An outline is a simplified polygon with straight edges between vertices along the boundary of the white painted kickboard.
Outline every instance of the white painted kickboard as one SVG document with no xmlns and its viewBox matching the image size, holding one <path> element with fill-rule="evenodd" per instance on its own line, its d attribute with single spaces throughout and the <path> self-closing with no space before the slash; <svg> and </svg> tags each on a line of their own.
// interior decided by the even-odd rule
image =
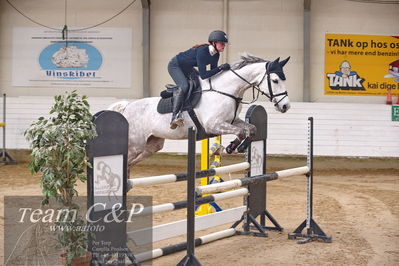
<svg viewBox="0 0 399 266">
<path fill-rule="evenodd" d="M 152 243 L 155 242 L 186 234 L 187 232 L 187 224 L 186 226 L 187 219 L 170 223 L 164 224 L 127 233 L 129 239 L 135 242 L 136 245 L 143 245 L 151 243 L 151 240 L 149 236 L 151 236 L 151 229 L 152 231 Z M 196 217 L 195 220 L 195 231 L 198 231 L 221 225 L 237 221 L 241 218 L 243 214 L 246 209 L 246 205 L 210 214 Z"/>
</svg>

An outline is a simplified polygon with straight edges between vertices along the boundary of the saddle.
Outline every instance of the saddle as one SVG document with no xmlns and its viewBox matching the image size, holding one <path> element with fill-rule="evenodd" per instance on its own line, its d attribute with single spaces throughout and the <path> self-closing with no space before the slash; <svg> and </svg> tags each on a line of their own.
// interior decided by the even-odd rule
<svg viewBox="0 0 399 266">
<path fill-rule="evenodd" d="M 201 92 L 201 88 L 199 78 L 197 74 L 194 71 L 189 77 L 189 90 L 186 96 L 185 100 L 183 104 L 182 111 L 186 111 L 191 108 L 192 110 L 197 105 L 202 95 Z M 166 89 L 160 93 L 161 99 L 158 104 L 157 111 L 162 114 L 172 113 L 173 109 L 173 91 L 179 87 L 173 84 L 166 84 Z"/>
<path fill-rule="evenodd" d="M 185 100 L 183 104 L 182 111 L 187 111 L 194 123 L 197 129 L 197 140 L 200 140 L 216 136 L 207 134 L 205 130 L 199 121 L 193 109 L 194 109 L 200 100 L 202 95 L 202 90 L 199 79 L 198 73 L 195 71 L 190 74 L 189 79 L 189 90 L 186 96 Z M 173 91 L 179 87 L 172 84 L 166 84 L 166 89 L 160 93 L 161 98 L 157 105 L 157 109 L 158 113 L 162 114 L 173 113 Z"/>
</svg>

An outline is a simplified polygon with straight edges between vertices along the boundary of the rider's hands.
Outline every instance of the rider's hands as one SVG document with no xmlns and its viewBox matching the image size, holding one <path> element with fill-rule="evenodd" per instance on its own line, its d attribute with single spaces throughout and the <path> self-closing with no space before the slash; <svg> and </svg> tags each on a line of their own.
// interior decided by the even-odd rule
<svg viewBox="0 0 399 266">
<path fill-rule="evenodd" d="M 227 63 L 221 65 L 218 67 L 222 70 L 229 70 L 230 69 L 230 65 Z"/>
</svg>

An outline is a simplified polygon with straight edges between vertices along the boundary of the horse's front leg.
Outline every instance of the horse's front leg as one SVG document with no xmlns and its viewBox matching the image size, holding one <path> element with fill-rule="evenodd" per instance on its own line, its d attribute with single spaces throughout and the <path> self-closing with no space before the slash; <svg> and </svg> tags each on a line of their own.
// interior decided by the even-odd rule
<svg viewBox="0 0 399 266">
<path fill-rule="evenodd" d="M 245 131 L 249 132 L 243 141 L 242 138 L 238 137 L 226 147 L 226 152 L 230 154 L 236 149 L 240 153 L 244 152 L 247 147 L 249 146 L 252 141 L 252 137 L 255 136 L 256 132 L 256 127 L 253 125 L 242 120 L 238 118 L 237 118 L 233 124 L 241 128 L 244 128 L 244 133 Z"/>
<path fill-rule="evenodd" d="M 246 130 L 250 131 L 249 132 L 249 136 L 253 136 L 256 132 L 256 127 L 241 120 L 237 118 L 233 124 L 223 121 L 215 121 L 211 124 L 206 125 L 208 129 L 207 131 L 208 133 L 218 135 L 233 134 L 237 136 L 237 138 L 229 144 L 226 148 L 226 153 L 232 153 L 241 143 L 245 139 L 246 135 Z"/>
<path fill-rule="evenodd" d="M 256 134 L 256 130 L 257 130 L 255 125 L 248 123 L 238 118 L 236 118 L 233 124 L 233 125 L 237 126 L 241 128 L 243 128 L 249 132 L 248 136 L 252 138 Z"/>
<path fill-rule="evenodd" d="M 233 124 L 223 121 L 219 120 L 217 121 L 212 121 L 212 123 L 207 123 L 204 125 L 205 129 L 208 134 L 219 135 L 233 134 L 236 135 L 240 142 L 245 138 L 245 127 L 243 127 L 234 123 Z"/>
</svg>

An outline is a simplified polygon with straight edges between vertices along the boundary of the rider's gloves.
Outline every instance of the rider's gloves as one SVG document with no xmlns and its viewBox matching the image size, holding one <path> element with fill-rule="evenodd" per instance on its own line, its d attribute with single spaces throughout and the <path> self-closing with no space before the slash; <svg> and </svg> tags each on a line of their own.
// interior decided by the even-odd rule
<svg viewBox="0 0 399 266">
<path fill-rule="evenodd" d="M 227 63 L 221 65 L 218 67 L 222 70 L 229 70 L 230 69 L 230 65 Z"/>
</svg>

